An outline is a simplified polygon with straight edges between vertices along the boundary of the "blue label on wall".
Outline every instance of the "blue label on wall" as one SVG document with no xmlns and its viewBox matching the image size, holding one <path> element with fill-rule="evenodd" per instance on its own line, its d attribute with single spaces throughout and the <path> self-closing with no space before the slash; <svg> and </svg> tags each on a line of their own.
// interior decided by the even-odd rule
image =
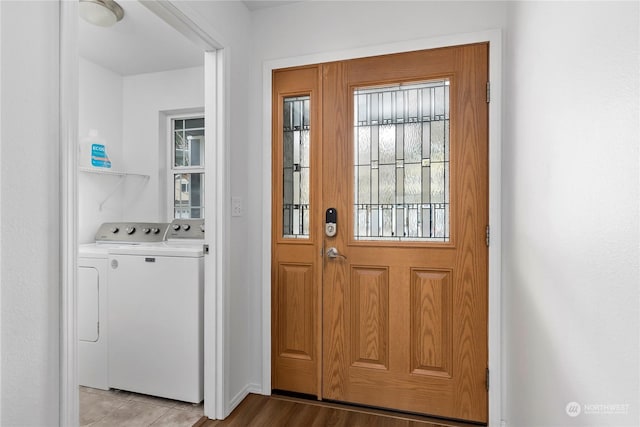
<svg viewBox="0 0 640 427">
<path fill-rule="evenodd" d="M 91 149 L 91 163 L 93 167 L 111 168 L 111 163 L 109 158 L 107 154 L 105 146 L 101 144 L 92 144 Z"/>
</svg>

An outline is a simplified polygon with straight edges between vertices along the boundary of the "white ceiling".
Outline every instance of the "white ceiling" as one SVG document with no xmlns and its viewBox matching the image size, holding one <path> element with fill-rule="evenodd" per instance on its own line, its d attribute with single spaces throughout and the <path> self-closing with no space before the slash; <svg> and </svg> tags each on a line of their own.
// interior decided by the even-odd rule
<svg viewBox="0 0 640 427">
<path fill-rule="evenodd" d="M 113 26 L 105 28 L 90 24 L 79 17 L 79 52 L 81 56 L 114 72 L 121 75 L 130 75 L 172 70 L 203 65 L 204 58 L 203 50 L 167 24 L 136 0 L 117 0 L 125 12 L 124 18 Z"/>
<path fill-rule="evenodd" d="M 124 18 L 113 26 L 105 28 L 90 24 L 79 17 L 79 52 L 82 57 L 123 76 L 172 70 L 203 65 L 204 58 L 203 50 L 167 24 L 137 0 L 117 0 L 125 12 Z M 261 0 L 257 1 L 242 1 L 250 11 L 295 3 L 302 0 L 286 1 L 274 1 Z"/>
</svg>

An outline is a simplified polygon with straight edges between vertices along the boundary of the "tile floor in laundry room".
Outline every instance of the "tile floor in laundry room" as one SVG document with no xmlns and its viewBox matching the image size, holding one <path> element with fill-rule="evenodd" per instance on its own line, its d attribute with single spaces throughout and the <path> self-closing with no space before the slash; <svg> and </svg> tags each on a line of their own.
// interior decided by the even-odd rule
<svg viewBox="0 0 640 427">
<path fill-rule="evenodd" d="M 198 405 L 118 390 L 111 390 L 107 391 L 80 386 L 80 425 L 94 427 L 119 426 L 117 427 L 151 426 L 192 427 L 203 415 L 203 403 Z"/>
</svg>

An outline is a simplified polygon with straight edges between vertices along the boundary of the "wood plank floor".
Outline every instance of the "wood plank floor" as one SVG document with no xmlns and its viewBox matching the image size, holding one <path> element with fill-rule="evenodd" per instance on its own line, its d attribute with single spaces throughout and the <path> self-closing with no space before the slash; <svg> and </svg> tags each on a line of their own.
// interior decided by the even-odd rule
<svg viewBox="0 0 640 427">
<path fill-rule="evenodd" d="M 363 408 L 333 403 L 315 401 L 275 395 L 269 396 L 250 394 L 244 400 L 224 421 L 210 420 L 203 416 L 193 427 L 256 427 L 261 426 L 278 427 L 283 426 L 298 427 L 323 427 L 327 426 L 340 427 L 475 427 L 478 425 L 429 418 L 374 409 Z"/>
</svg>

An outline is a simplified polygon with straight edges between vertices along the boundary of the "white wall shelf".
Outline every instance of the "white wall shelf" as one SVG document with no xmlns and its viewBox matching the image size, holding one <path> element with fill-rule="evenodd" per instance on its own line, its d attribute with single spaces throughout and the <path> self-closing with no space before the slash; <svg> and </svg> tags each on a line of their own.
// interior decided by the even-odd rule
<svg viewBox="0 0 640 427">
<path fill-rule="evenodd" d="M 85 167 L 79 167 L 78 171 L 86 173 L 101 175 L 115 176 L 119 178 L 118 181 L 113 189 L 99 204 L 99 209 L 101 212 L 104 205 L 117 191 L 126 180 L 129 177 L 135 177 L 139 178 L 143 180 L 145 185 L 149 181 L 150 177 L 149 175 L 143 174 L 126 172 L 109 169 L 104 169 Z"/>
<path fill-rule="evenodd" d="M 150 177 L 149 175 L 120 171 L 104 168 L 79 167 L 79 171 L 87 173 L 96 174 L 109 175 L 125 177 L 128 176 L 135 176 L 140 177 L 145 179 L 149 179 Z"/>
</svg>

